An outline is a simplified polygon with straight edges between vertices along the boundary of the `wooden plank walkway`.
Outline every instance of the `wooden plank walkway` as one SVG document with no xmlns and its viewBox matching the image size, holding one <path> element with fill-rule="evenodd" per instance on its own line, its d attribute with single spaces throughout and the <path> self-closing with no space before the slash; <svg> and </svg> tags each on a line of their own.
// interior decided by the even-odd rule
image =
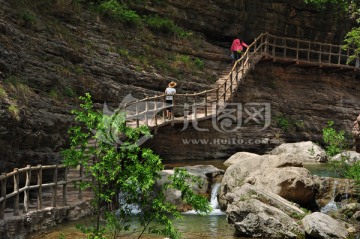
<svg viewBox="0 0 360 239">
<path fill-rule="evenodd" d="M 355 67 L 355 62 L 348 63 L 348 60 L 353 53 L 353 49 L 344 50 L 338 45 L 301 40 L 287 37 L 279 37 L 264 32 L 258 37 L 249 46 L 241 58 L 235 62 L 229 73 L 220 77 L 211 90 L 190 94 L 175 94 L 173 109 L 176 116 L 169 120 L 165 119 L 165 109 L 170 106 L 165 105 L 165 95 L 149 97 L 126 104 L 124 108 L 127 114 L 127 124 L 131 127 L 138 127 L 145 124 L 151 129 L 156 131 L 159 127 L 192 121 L 196 122 L 218 116 L 218 112 L 229 103 L 233 101 L 234 95 L 246 78 L 247 74 L 253 69 L 260 60 L 270 60 L 276 62 L 284 62 L 292 66 L 330 68 L 336 71 L 346 70 L 358 73 L 360 68 Z M 33 210 L 41 210 L 45 207 L 55 207 L 67 205 L 91 198 L 93 193 L 80 191 L 73 186 L 72 182 L 85 179 L 81 169 L 69 169 L 62 165 L 31 166 L 21 169 L 16 169 L 12 172 L 0 175 L 0 221 L 11 215 L 18 216 Z M 43 169 L 52 170 L 53 180 L 45 183 L 42 178 Z M 7 192 L 9 184 L 14 186 L 12 192 Z M 25 184 L 21 185 L 20 178 L 25 178 Z M 32 184 L 34 176 L 36 183 Z M 66 173 L 60 173 L 63 169 Z M 63 179 L 58 175 L 64 175 Z"/>
</svg>

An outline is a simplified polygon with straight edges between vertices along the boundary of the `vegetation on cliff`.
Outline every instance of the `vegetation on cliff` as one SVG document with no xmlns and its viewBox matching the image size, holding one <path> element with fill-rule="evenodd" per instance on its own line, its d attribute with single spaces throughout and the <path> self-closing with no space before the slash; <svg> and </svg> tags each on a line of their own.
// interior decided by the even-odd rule
<svg viewBox="0 0 360 239">
<path fill-rule="evenodd" d="M 354 59 L 359 57 L 360 53 L 360 1 L 356 0 L 305 0 L 305 2 L 313 4 L 315 4 L 320 7 L 323 8 L 339 9 L 348 13 L 351 17 L 356 19 L 357 25 L 352 28 L 346 35 L 344 41 L 344 49 L 346 49 L 350 47 L 355 48 L 354 54 L 351 56 L 350 61 Z"/>
</svg>

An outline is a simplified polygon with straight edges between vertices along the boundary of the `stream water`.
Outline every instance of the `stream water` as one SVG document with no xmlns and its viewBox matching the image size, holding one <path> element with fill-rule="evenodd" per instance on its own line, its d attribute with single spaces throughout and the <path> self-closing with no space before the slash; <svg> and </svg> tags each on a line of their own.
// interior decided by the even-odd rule
<svg viewBox="0 0 360 239">
<path fill-rule="evenodd" d="M 234 236 L 234 228 L 227 223 L 225 213 L 220 211 L 216 197 L 216 193 L 220 184 L 215 184 L 212 189 L 211 204 L 213 208 L 213 212 L 207 216 L 201 216 L 192 211 L 185 213 L 183 218 L 174 220 L 174 225 L 180 230 L 183 239 L 239 239 L 239 237 Z M 63 238 L 67 239 L 82 238 L 86 237 L 76 228 L 76 224 L 86 225 L 90 223 L 90 219 L 88 218 L 81 221 L 73 222 L 62 224 L 48 231 L 43 231 L 32 235 L 26 238 L 29 239 L 56 239 Z M 201 164 L 204 165 L 212 165 L 220 169 L 227 169 L 223 164 L 224 160 L 193 161 L 164 163 L 165 168 L 169 169 L 174 167 L 178 167 L 188 165 L 192 166 Z M 329 165 L 323 164 L 310 164 L 304 166 L 313 174 L 326 177 L 335 176 Z M 145 234 L 141 239 L 161 239 L 166 238 L 163 236 Z M 139 231 L 120 238 L 127 239 L 135 239 L 139 235 Z"/>
</svg>

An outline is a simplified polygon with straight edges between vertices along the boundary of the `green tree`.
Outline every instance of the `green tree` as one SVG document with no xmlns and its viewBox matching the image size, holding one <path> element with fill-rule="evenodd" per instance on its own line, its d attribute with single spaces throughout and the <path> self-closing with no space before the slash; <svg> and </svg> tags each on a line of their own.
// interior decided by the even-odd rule
<svg viewBox="0 0 360 239">
<path fill-rule="evenodd" d="M 183 202 L 191 204 L 197 211 L 208 213 L 211 209 L 206 198 L 193 193 L 189 183 L 196 183 L 195 178 L 184 171 L 177 169 L 173 176 L 169 178 L 169 183 L 165 184 L 160 190 L 155 191 L 155 182 L 160 176 L 160 171 L 164 168 L 160 158 L 149 149 L 140 147 L 141 139 L 150 136 L 149 128 L 142 126 L 135 128 L 131 128 L 126 125 L 125 114 L 119 111 L 111 115 L 104 114 L 94 109 L 90 94 L 79 97 L 83 102 L 80 106 L 80 110 L 72 110 L 79 125 L 69 128 L 70 142 L 70 147 L 63 151 L 66 165 L 74 167 L 82 165 L 87 175 L 92 175 L 93 181 L 84 181 L 78 185 L 81 189 L 91 188 L 95 195 L 93 202 L 93 206 L 96 213 L 96 222 L 93 228 L 82 228 L 89 238 L 104 238 L 105 233 L 113 238 L 117 237 L 121 232 L 129 230 L 134 216 L 139 221 L 142 228 L 138 238 L 147 230 L 150 232 L 169 236 L 174 239 L 180 238 L 180 234 L 173 226 L 169 216 L 181 217 L 175 206 L 166 201 L 164 191 L 170 187 L 182 191 Z M 133 215 L 132 210 L 132 205 L 137 205 L 140 213 Z M 106 220 L 106 228 L 99 223 L 102 219 Z M 149 225 L 163 225 L 159 227 Z"/>
<path fill-rule="evenodd" d="M 326 148 L 326 152 L 328 156 L 333 156 L 344 151 L 346 144 L 345 132 L 343 131 L 337 131 L 333 128 L 334 122 L 330 121 L 326 123 L 329 125 L 323 129 L 323 139 L 326 144 L 327 144 Z"/>
</svg>

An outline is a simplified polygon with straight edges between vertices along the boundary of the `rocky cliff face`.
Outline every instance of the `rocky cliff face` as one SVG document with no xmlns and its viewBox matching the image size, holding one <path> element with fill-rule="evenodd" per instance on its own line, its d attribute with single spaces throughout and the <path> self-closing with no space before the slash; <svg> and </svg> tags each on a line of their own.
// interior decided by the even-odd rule
<svg viewBox="0 0 360 239">
<path fill-rule="evenodd" d="M 43 7 L 44 1 L 36 1 L 30 6 L 21 1 L 0 1 L 0 172 L 6 172 L 15 167 L 22 167 L 28 164 L 49 164 L 61 161 L 59 152 L 67 143 L 66 130 L 74 122 L 70 110 L 78 105 L 77 96 L 90 92 L 99 110 L 105 101 L 111 106 L 116 107 L 127 94 L 131 93 L 137 98 L 161 93 L 169 81 L 174 80 L 178 82 L 178 90 L 182 93 L 209 89 L 220 74 L 229 67 L 228 50 L 230 41 L 236 35 L 241 35 L 249 42 L 261 32 L 267 31 L 271 33 L 322 41 L 338 42 L 350 26 L 350 21 L 343 22 L 330 19 L 330 12 L 320 12 L 312 10 L 300 1 L 282 1 L 278 0 L 266 1 L 241 0 L 233 1 L 164 1 L 159 5 L 148 2 L 140 6 L 134 6 L 140 13 L 155 13 L 161 16 L 173 18 L 178 24 L 198 32 L 189 38 L 183 39 L 162 34 L 155 34 L 143 28 L 132 28 L 103 18 L 79 6 L 67 5 L 59 5 L 61 1 L 53 1 L 56 6 Z M 307 112 L 305 119 L 322 123 L 324 119 L 314 107 L 322 104 L 329 106 L 322 109 L 322 116 L 326 115 L 346 119 L 343 124 L 347 126 L 353 119 L 354 112 L 357 108 L 345 96 L 350 94 L 352 101 L 357 93 L 352 87 L 356 87 L 354 76 L 348 75 L 344 77 L 339 74 L 330 74 L 323 76 L 321 72 L 314 71 L 314 79 L 320 77 L 324 85 L 311 80 L 311 85 L 302 84 L 301 76 L 310 77 L 305 70 L 294 68 L 289 70 L 269 63 L 260 65 L 249 78 L 246 85 L 240 89 L 237 102 L 251 102 L 257 100 L 272 102 L 275 113 L 279 112 L 295 117 L 294 108 L 283 101 L 297 101 L 291 94 L 285 95 L 283 90 L 292 85 L 294 92 L 299 89 L 303 92 L 311 91 L 306 96 L 317 94 L 312 102 L 306 99 L 308 109 L 298 102 L 296 107 L 302 110 L 302 114 Z M 183 150 L 182 144 L 176 144 L 181 147 L 175 152 L 172 143 L 176 143 L 179 134 L 197 134 L 202 137 L 201 132 L 163 128 L 155 138 L 159 140 L 155 150 L 169 159 L 175 154 L 178 159 L 185 158 L 187 154 L 201 158 L 229 155 L 240 148 L 232 145 L 207 146 L 207 153 L 202 153 L 203 147 L 193 146 L 188 150 Z M 281 131 L 266 130 L 260 133 L 267 139 L 277 138 Z M 197 69 L 194 65 L 199 58 L 205 67 Z M 259 148 L 263 151 L 273 146 L 273 141 Z M 331 93 L 337 85 L 342 86 L 333 97 Z M 314 137 L 310 128 L 306 133 L 306 137 Z M 251 145 L 247 148 L 257 151 L 259 147 Z M 250 130 L 242 134 L 250 136 L 254 135 Z M 159 137 L 163 131 L 165 143 Z M 272 72 L 272 76 L 268 76 L 266 72 Z M 220 133 L 224 137 L 228 139 L 228 135 Z M 293 141 L 296 137 L 289 136 Z M 344 108 L 347 115 L 343 114 Z"/>
<path fill-rule="evenodd" d="M 222 42 L 230 41 L 236 36 L 243 37 L 246 41 L 250 42 L 261 33 L 268 32 L 275 35 L 292 37 L 322 42 L 341 43 L 345 34 L 350 28 L 353 21 L 346 18 L 345 14 L 339 13 L 334 14 L 336 6 L 332 6 L 322 10 L 317 9 L 313 6 L 305 4 L 303 0 L 288 1 L 286 0 L 273 0 L 269 1 L 253 0 L 215 0 L 209 1 L 165 0 L 157 4 L 152 1 L 146 1 L 141 5 L 134 5 L 132 6 L 140 11 L 155 13 L 163 16 L 167 16 L 171 15 L 176 22 L 186 27 L 203 33 L 211 39 Z"/>
<path fill-rule="evenodd" d="M 360 89 L 357 83 L 359 81 L 360 75 L 351 71 L 336 73 L 318 68 L 287 67 L 278 63 L 264 61 L 257 64 L 255 68 L 239 88 L 238 93 L 234 100 L 236 107 L 240 107 L 242 122 L 232 122 L 229 127 L 224 130 L 220 127 L 222 121 L 227 119 L 223 115 L 219 120 L 213 119 L 202 122 L 195 128 L 190 125 L 186 130 L 182 130 L 183 126 L 168 127 L 160 130 L 149 143 L 163 158 L 170 160 L 192 159 L 197 160 L 206 158 L 211 159 L 229 158 L 233 153 L 240 151 L 248 151 L 258 153 L 263 153 L 277 145 L 283 142 L 296 142 L 310 140 L 322 144 L 322 129 L 326 127 L 328 121 L 334 121 L 336 130 L 345 130 L 351 146 L 352 142 L 351 132 L 353 128 L 353 121 L 360 111 L 359 96 Z M 263 130 L 266 114 L 270 115 L 269 122 L 269 127 Z"/>
</svg>

